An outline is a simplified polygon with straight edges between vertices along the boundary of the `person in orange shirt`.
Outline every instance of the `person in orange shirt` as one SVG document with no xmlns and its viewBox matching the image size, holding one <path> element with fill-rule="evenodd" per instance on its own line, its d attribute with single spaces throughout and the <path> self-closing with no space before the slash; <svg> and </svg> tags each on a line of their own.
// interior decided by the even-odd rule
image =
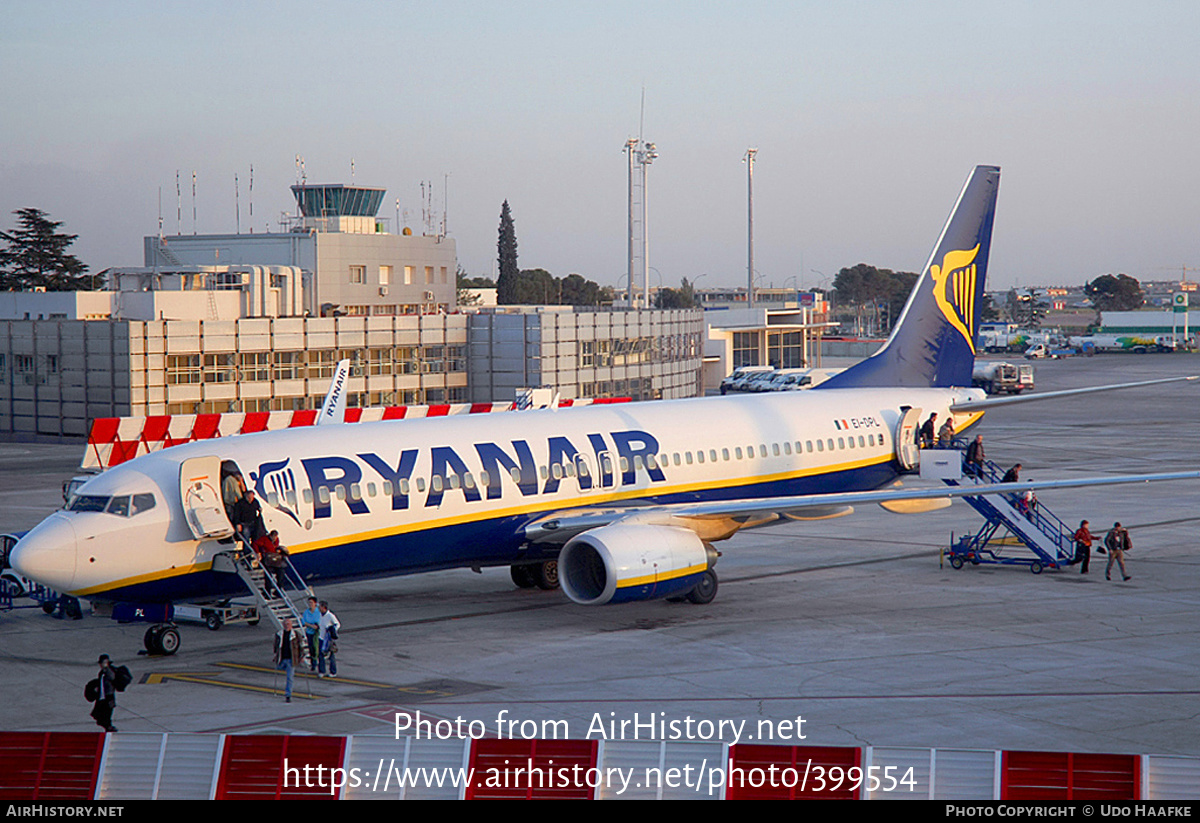
<svg viewBox="0 0 1200 823">
<path fill-rule="evenodd" d="M 1095 536 L 1090 533 L 1089 526 L 1089 521 L 1085 519 L 1081 521 L 1080 527 L 1074 534 L 1073 538 L 1075 542 L 1075 562 L 1081 563 L 1081 574 L 1088 574 L 1091 551 L 1091 547 Z"/>
</svg>

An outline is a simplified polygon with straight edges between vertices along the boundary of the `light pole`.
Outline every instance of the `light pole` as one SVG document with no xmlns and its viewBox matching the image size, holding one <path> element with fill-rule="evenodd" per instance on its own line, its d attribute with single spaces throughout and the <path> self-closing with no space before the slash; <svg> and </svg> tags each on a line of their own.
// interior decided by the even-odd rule
<svg viewBox="0 0 1200 823">
<path fill-rule="evenodd" d="M 643 307 L 649 307 L 649 291 L 648 238 L 647 217 L 648 213 L 647 168 L 658 156 L 655 143 L 632 138 L 626 141 L 625 147 L 628 157 L 628 189 L 629 193 L 628 216 L 628 264 L 630 279 L 630 289 L 632 294 L 634 232 L 633 228 L 634 218 L 634 174 L 635 166 L 640 167 L 641 175 L 641 199 L 642 213 L 641 218 L 643 273 Z"/>
<path fill-rule="evenodd" d="M 704 277 L 708 276 L 708 273 L 703 273 L 696 278 L 691 284 L 693 291 L 695 303 L 696 307 L 703 308 L 703 302 L 698 285 L 698 281 Z"/>
</svg>

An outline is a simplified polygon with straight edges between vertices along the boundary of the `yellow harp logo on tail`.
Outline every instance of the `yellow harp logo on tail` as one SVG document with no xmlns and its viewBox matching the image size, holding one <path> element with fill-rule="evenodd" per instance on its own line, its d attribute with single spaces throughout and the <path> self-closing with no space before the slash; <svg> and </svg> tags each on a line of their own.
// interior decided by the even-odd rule
<svg viewBox="0 0 1200 823">
<path fill-rule="evenodd" d="M 930 267 L 936 304 L 949 323 L 963 335 L 974 354 L 974 328 L 977 270 L 974 262 L 980 247 L 978 243 L 972 250 L 951 250 L 944 255 L 941 265 L 934 264 Z"/>
</svg>

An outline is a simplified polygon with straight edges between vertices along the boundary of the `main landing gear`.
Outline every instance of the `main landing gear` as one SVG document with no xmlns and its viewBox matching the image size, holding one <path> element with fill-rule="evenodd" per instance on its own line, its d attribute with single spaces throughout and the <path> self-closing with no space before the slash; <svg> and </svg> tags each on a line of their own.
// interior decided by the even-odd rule
<svg viewBox="0 0 1200 823">
<path fill-rule="evenodd" d="M 682 602 L 686 601 L 698 605 L 707 605 L 714 600 L 718 590 L 718 578 L 714 570 L 710 568 L 704 572 L 696 586 L 689 592 L 666 598 L 668 602 Z"/>
<path fill-rule="evenodd" d="M 178 650 L 181 643 L 179 633 L 175 623 L 156 624 L 149 627 L 144 636 L 144 645 L 147 652 L 152 655 L 160 655 L 167 656 L 174 655 Z"/>
<path fill-rule="evenodd" d="M 538 563 L 515 564 L 510 567 L 510 572 L 513 583 L 519 588 L 531 588 L 535 587 L 545 590 L 551 590 L 559 588 L 558 565 L 558 560 L 548 560 Z"/>
<path fill-rule="evenodd" d="M 689 602 L 699 605 L 706 605 L 712 602 L 718 591 L 718 579 L 714 570 L 710 568 L 704 572 L 696 586 L 686 596 Z"/>
</svg>

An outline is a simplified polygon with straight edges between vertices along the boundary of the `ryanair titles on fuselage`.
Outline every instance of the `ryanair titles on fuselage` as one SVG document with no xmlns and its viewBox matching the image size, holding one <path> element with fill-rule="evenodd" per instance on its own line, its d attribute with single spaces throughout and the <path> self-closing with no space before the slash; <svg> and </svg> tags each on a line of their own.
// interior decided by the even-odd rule
<svg viewBox="0 0 1200 823">
<path fill-rule="evenodd" d="M 528 441 L 520 438 L 506 443 L 484 442 L 472 444 L 473 455 L 464 455 L 461 447 L 445 445 L 401 449 L 398 455 L 363 451 L 352 456 L 340 455 L 306 457 L 298 460 L 311 492 L 314 520 L 331 518 L 333 501 L 344 502 L 353 515 L 370 513 L 365 500 L 346 491 L 366 478 L 382 481 L 391 491 L 391 511 L 409 509 L 412 495 L 425 491 L 424 508 L 439 507 L 447 491 L 461 492 L 466 503 L 500 499 L 505 477 L 526 497 L 557 493 L 565 475 L 548 470 L 543 478 L 539 477 L 538 465 Z M 660 445 L 655 437 L 640 429 L 587 435 L 587 453 L 565 436 L 547 437 L 547 465 L 585 465 L 585 470 L 573 472 L 581 490 L 635 485 L 640 467 L 654 483 L 666 482 L 665 474 L 655 458 Z M 297 485 L 291 458 L 261 463 L 249 476 L 258 495 L 298 522 L 296 491 Z M 422 452 L 429 465 L 430 485 L 414 481 L 413 475 Z M 477 474 L 468 465 L 468 458 L 480 468 Z"/>
</svg>

